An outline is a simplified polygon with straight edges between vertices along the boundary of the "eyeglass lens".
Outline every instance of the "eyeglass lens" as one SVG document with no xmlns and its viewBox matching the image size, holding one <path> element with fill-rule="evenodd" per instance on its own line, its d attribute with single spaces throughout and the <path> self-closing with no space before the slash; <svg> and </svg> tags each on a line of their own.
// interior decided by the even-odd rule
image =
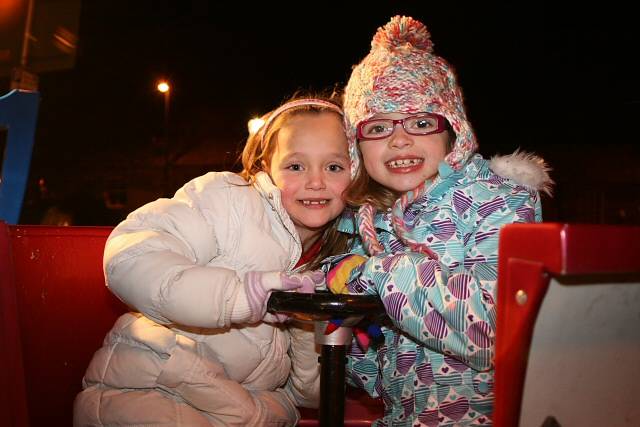
<svg viewBox="0 0 640 427">
<path fill-rule="evenodd" d="M 401 123 L 407 133 L 415 135 L 424 135 L 439 132 L 440 123 L 436 116 L 422 114 L 407 117 L 403 119 L 394 120 L 390 119 L 376 119 L 368 121 L 362 124 L 361 129 L 362 136 L 366 138 L 381 138 L 386 137 L 392 134 L 394 130 L 395 123 Z"/>
</svg>

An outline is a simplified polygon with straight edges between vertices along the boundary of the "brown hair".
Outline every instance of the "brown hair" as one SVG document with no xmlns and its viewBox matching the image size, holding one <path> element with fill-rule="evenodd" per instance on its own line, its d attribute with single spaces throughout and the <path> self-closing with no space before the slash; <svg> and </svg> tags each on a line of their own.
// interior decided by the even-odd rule
<svg viewBox="0 0 640 427">
<path fill-rule="evenodd" d="M 240 158 L 243 168 L 239 175 L 251 183 L 255 180 L 255 176 L 260 172 L 265 170 L 269 165 L 277 144 L 279 130 L 293 117 L 305 114 L 337 113 L 329 108 L 316 105 L 295 106 L 279 114 L 272 122 L 267 124 L 268 128 L 261 130 L 249 135 Z M 322 260 L 331 255 L 344 253 L 348 250 L 349 242 L 349 236 L 336 230 L 339 217 L 327 225 L 320 238 L 322 242 L 320 252 L 305 266 L 304 270 L 313 270 L 319 268 Z M 341 95 L 335 90 L 330 93 L 303 94 L 298 93 L 281 105 L 307 98 L 311 98 L 329 102 L 341 108 Z M 266 121 L 276 109 L 261 118 Z"/>
<path fill-rule="evenodd" d="M 363 164 L 360 151 L 358 149 L 358 156 L 361 158 L 360 167 L 351 183 L 347 188 L 345 192 L 345 200 L 349 206 L 356 207 L 369 203 L 378 210 L 385 210 L 392 207 L 394 203 L 401 195 L 401 194 L 385 187 L 372 179 L 366 171 Z"/>
</svg>

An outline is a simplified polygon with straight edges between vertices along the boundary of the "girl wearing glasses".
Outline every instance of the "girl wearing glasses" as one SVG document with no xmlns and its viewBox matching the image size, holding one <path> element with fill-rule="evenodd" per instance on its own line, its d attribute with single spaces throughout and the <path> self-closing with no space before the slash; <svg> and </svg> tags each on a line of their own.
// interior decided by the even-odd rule
<svg viewBox="0 0 640 427">
<path fill-rule="evenodd" d="M 434 54 L 428 31 L 423 24 L 409 17 L 396 16 L 373 37 L 371 53 L 353 70 L 345 91 L 344 105 L 352 153 L 362 164 L 347 195 L 348 202 L 360 207 L 356 213 L 343 215 L 338 229 L 357 237 L 353 253 L 370 257 L 351 273 L 346 287 L 351 293 L 380 295 L 392 324 L 383 327 L 383 342 L 366 350 L 354 345 L 348 359 L 347 371 L 350 383 L 365 389 L 373 396 L 382 398 L 385 405 L 384 418 L 376 422 L 375 426 L 450 426 L 491 424 L 494 344 L 496 320 L 497 243 L 500 226 L 511 223 L 541 221 L 540 190 L 548 192 L 551 184 L 544 161 L 534 156 L 518 153 L 489 162 L 476 153 L 476 138 L 466 117 L 461 91 L 451 68 L 444 59 Z"/>
<path fill-rule="evenodd" d="M 310 292 L 325 279 L 323 275 L 309 271 L 339 243 L 331 234 L 337 233 L 332 225 L 344 207 L 343 193 L 351 179 L 351 166 L 341 107 L 330 100 L 306 98 L 289 101 L 266 116 L 262 128 L 248 139 L 242 157 L 243 173 L 213 172 L 190 181 L 170 199 L 160 199 L 137 209 L 115 228 L 107 241 L 104 259 L 105 275 L 109 288 L 135 311 L 120 317 L 91 362 L 83 380 L 84 389 L 75 400 L 74 425 L 294 426 L 300 417 L 296 406 L 317 407 L 319 395 L 319 365 L 312 332 L 275 324 L 285 318 L 265 312 L 271 290 Z"/>
</svg>

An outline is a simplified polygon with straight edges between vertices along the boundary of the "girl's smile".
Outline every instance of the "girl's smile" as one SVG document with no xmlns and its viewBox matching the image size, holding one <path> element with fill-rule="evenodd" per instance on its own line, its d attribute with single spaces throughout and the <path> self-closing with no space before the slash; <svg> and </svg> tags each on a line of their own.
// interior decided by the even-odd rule
<svg viewBox="0 0 640 427">
<path fill-rule="evenodd" d="M 424 162 L 424 158 L 413 157 L 403 158 L 401 157 L 390 160 L 385 163 L 392 173 L 410 173 L 415 171 L 421 168 Z"/>
<path fill-rule="evenodd" d="M 307 208 L 316 209 L 321 209 L 327 206 L 327 205 L 330 201 L 330 199 L 304 199 L 299 201 Z"/>
</svg>

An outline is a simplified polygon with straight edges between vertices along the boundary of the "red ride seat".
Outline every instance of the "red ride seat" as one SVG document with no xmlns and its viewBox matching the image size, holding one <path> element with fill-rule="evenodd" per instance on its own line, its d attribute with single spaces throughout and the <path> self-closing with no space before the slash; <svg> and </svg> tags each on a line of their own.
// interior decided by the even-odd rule
<svg viewBox="0 0 640 427">
<path fill-rule="evenodd" d="M 509 224 L 500 231 L 498 289 L 494 427 L 537 427 L 542 425 L 581 426 L 640 426 L 640 408 L 637 403 L 640 390 L 640 327 L 640 227 L 632 226 L 555 224 Z"/>
<path fill-rule="evenodd" d="M 0 221 L 0 350 L 0 412 L 3 426 L 70 426 L 72 422 L 72 406 L 76 394 L 81 391 L 81 381 L 88 363 L 119 315 L 127 311 L 127 307 L 114 296 L 105 285 L 102 267 L 103 249 L 112 227 L 76 227 L 12 226 Z M 382 405 L 354 390 L 347 397 L 345 412 L 345 426 L 358 427 L 368 425 L 382 413 Z M 317 411 L 303 409 L 300 426 L 317 426 Z"/>
<path fill-rule="evenodd" d="M 2 347 L 2 366 L 10 369 L 10 378 L 2 378 L 0 393 L 8 393 L 0 397 L 1 414 L 11 414 L 12 425 L 51 426 L 70 426 L 72 422 L 72 406 L 75 396 L 81 389 L 81 381 L 88 363 L 118 316 L 126 311 L 126 307 L 106 288 L 102 268 L 102 259 L 105 241 L 111 231 L 111 227 L 74 227 L 8 226 L 0 221 L 0 284 L 3 319 L 1 327 L 8 333 L 0 335 Z"/>
</svg>

